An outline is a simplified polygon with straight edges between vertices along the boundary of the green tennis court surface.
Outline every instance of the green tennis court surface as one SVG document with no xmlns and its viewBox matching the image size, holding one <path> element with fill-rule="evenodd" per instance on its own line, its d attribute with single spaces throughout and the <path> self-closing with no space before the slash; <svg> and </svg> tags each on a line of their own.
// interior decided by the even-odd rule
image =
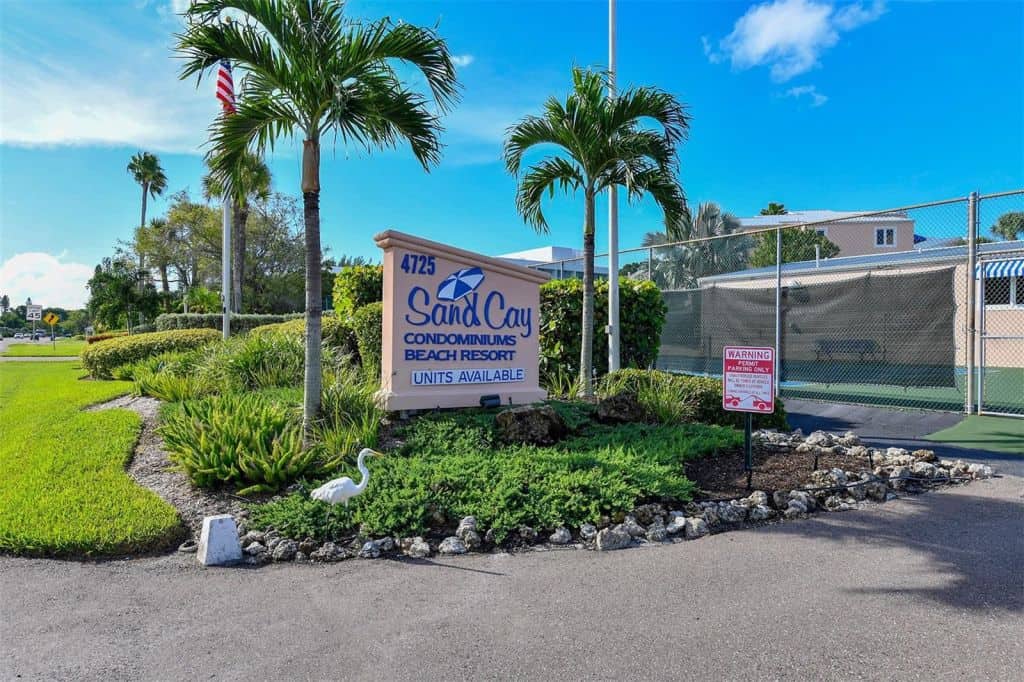
<svg viewBox="0 0 1024 682">
<path fill-rule="evenodd" d="M 963 409 L 965 397 L 964 376 L 961 369 L 956 376 L 955 386 L 904 386 L 887 383 L 843 383 L 793 382 L 783 383 L 782 396 L 815 400 L 855 403 L 879 406 L 889 406 L 958 411 Z M 984 371 L 982 384 L 983 408 L 987 411 L 1024 415 L 1024 368 L 989 368 Z"/>
<path fill-rule="evenodd" d="M 988 450 L 1013 454 L 1024 457 L 1024 419 L 1009 417 L 1001 417 L 972 415 L 966 418 L 955 426 L 933 433 L 925 437 L 926 440 L 933 441 L 970 449 Z"/>
</svg>

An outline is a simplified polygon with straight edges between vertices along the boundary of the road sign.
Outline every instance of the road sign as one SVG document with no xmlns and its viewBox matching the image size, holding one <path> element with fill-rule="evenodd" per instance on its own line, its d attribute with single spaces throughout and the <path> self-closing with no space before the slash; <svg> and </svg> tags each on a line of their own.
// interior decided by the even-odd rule
<svg viewBox="0 0 1024 682">
<path fill-rule="evenodd" d="M 31 321 L 37 321 L 42 319 L 42 306 L 33 304 L 26 306 L 26 320 Z"/>
<path fill-rule="evenodd" d="M 725 346 L 723 353 L 723 410 L 770 414 L 774 412 L 774 392 L 775 350 L 770 347 L 751 347 Z"/>
<path fill-rule="evenodd" d="M 59 321 L 59 316 L 52 312 L 49 312 L 43 317 L 43 321 L 47 324 L 51 326 L 55 324 Z"/>
</svg>

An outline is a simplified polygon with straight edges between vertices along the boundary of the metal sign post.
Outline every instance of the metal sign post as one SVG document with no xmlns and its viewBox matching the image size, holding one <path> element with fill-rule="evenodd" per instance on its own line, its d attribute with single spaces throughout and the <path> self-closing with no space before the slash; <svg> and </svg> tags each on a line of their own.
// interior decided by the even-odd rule
<svg viewBox="0 0 1024 682">
<path fill-rule="evenodd" d="M 51 338 L 52 346 L 55 352 L 55 331 L 54 326 L 59 320 L 59 316 L 51 311 L 47 313 L 43 320 L 46 323 L 50 326 L 51 334 Z"/>
<path fill-rule="evenodd" d="M 747 476 L 747 490 L 752 490 L 752 472 L 753 468 L 752 445 L 752 414 L 770 414 L 774 413 L 775 385 L 775 349 L 770 347 L 750 347 L 726 346 L 723 350 L 723 381 L 722 386 L 723 410 L 746 412 L 744 424 L 745 468 Z"/>
</svg>

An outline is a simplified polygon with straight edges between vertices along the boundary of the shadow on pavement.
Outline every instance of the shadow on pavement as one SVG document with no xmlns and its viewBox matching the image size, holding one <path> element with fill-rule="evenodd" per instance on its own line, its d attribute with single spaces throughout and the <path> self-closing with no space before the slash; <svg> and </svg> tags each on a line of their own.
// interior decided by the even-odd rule
<svg viewBox="0 0 1024 682">
<path fill-rule="evenodd" d="M 853 589 L 851 593 L 900 595 L 935 602 L 960 609 L 1012 612 L 1024 612 L 1024 503 L 950 492 L 933 492 L 901 499 L 904 509 L 888 514 L 884 508 L 816 516 L 814 521 L 779 524 L 773 531 L 833 542 L 841 552 L 856 552 L 860 549 L 903 548 L 926 557 L 930 571 L 921 574 L 921 581 L 929 586 L 888 584 L 884 562 L 878 565 L 877 586 Z"/>
</svg>

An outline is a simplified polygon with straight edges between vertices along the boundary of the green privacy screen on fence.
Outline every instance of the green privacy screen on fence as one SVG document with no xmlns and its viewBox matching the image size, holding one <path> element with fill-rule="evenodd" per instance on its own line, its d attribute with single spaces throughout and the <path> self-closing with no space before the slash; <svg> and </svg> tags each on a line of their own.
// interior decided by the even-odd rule
<svg viewBox="0 0 1024 682">
<path fill-rule="evenodd" d="M 857 386 L 876 385 L 879 404 L 907 401 L 887 399 L 913 388 L 935 388 L 948 390 L 921 394 L 918 405 L 957 409 L 964 401 L 957 388 L 955 267 L 910 274 L 893 272 L 834 275 L 836 280 L 803 285 L 797 281 L 782 289 L 780 375 L 785 394 L 792 396 L 842 398 L 838 393 L 851 392 L 847 398 L 859 403 Z M 775 346 L 775 278 L 770 281 L 751 280 L 738 286 L 711 285 L 697 290 L 663 292 L 668 309 L 657 366 L 665 370 L 715 375 L 721 371 L 721 350 L 726 345 Z"/>
</svg>

